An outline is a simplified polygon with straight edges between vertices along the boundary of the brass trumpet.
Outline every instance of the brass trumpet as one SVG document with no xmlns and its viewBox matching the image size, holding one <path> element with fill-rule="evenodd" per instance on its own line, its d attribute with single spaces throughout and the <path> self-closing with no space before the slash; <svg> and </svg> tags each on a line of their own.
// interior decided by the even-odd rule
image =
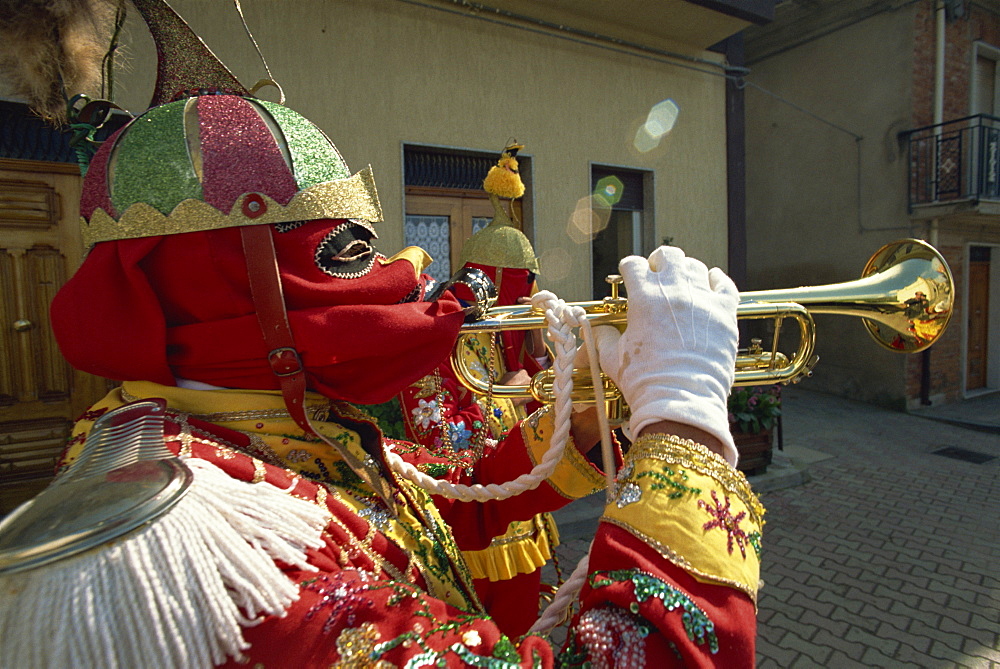
<svg viewBox="0 0 1000 669">
<path fill-rule="evenodd" d="M 882 246 L 869 260 L 860 279 L 848 282 L 790 289 L 741 292 L 737 315 L 739 319 L 773 319 L 773 342 L 765 349 L 756 338 L 749 347 L 740 350 L 736 360 L 735 386 L 796 382 L 809 375 L 819 359 L 815 354 L 816 327 L 811 314 L 837 314 L 860 317 L 869 333 L 882 346 L 893 351 L 911 353 L 924 350 L 940 338 L 951 318 L 955 284 L 948 264 L 937 250 L 921 240 L 905 239 Z M 466 338 L 482 333 L 546 328 L 545 315 L 527 305 L 488 308 L 481 319 L 462 326 L 452 359 L 460 381 L 474 393 L 512 399 L 532 397 L 542 403 L 554 403 L 552 370 L 537 373 L 529 385 L 496 385 L 472 371 L 460 353 Z M 621 277 L 611 276 L 611 295 L 602 300 L 574 303 L 584 309 L 591 325 L 611 325 L 622 328 L 626 325 L 627 299 L 617 295 Z M 798 348 L 788 355 L 778 349 L 782 322 L 787 318 L 793 319 L 799 326 Z M 593 402 L 595 394 L 589 373 L 574 373 L 573 402 Z M 610 415 L 622 415 L 623 401 L 614 383 L 602 375 Z"/>
</svg>

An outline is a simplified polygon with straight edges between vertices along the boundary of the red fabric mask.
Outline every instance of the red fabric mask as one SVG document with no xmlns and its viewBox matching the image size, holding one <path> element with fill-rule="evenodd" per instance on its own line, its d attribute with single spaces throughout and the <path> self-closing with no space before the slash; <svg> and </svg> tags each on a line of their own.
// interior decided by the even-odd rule
<svg viewBox="0 0 1000 669">
<path fill-rule="evenodd" d="M 250 291 L 239 229 L 226 229 L 101 243 L 95 246 L 80 269 L 57 295 L 51 309 L 53 328 L 66 359 L 80 370 L 117 380 L 148 380 L 171 386 L 176 376 L 225 387 L 252 389 L 280 388 L 266 361 L 267 354 Z M 381 403 L 430 371 L 433 362 L 449 355 L 463 318 L 460 304 L 450 295 L 435 302 L 404 301 L 419 294 L 416 268 L 405 259 L 388 262 L 370 246 L 374 235 L 367 223 L 321 220 L 274 225 L 272 230 L 290 326 L 307 374 L 308 386 L 330 398 L 362 403 Z"/>
</svg>

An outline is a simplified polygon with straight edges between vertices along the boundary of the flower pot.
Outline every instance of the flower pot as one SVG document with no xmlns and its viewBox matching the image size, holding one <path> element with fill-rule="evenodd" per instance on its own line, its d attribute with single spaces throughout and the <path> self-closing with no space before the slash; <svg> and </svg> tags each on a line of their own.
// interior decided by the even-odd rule
<svg viewBox="0 0 1000 669">
<path fill-rule="evenodd" d="M 757 433 L 749 433 L 733 431 L 733 436 L 739 455 L 738 469 L 746 474 L 764 473 L 772 460 L 772 447 L 773 439 L 771 430 L 763 430 Z"/>
</svg>

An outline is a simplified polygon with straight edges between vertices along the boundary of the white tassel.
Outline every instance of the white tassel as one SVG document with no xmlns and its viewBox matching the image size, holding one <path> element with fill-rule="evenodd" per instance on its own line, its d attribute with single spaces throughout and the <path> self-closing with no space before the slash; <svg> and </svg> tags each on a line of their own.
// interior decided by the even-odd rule
<svg viewBox="0 0 1000 669">
<path fill-rule="evenodd" d="M 305 569 L 315 569 L 306 563 L 305 549 L 322 545 L 321 534 L 329 515 L 314 504 L 295 498 L 268 483 L 254 484 L 235 480 L 205 460 L 187 459 L 195 478 L 189 491 L 171 510 L 145 527 L 121 539 L 57 563 L 0 577 L 0 667 L 206 667 L 226 661 L 227 656 L 243 660 L 242 651 L 248 647 L 241 630 L 268 615 L 281 615 L 298 598 L 298 587 L 275 565 L 275 560 Z"/>
</svg>

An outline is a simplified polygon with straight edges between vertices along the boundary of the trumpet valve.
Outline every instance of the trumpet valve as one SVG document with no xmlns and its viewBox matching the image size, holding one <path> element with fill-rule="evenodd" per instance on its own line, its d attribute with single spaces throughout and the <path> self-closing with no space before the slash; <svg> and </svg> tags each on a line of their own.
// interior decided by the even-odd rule
<svg viewBox="0 0 1000 669">
<path fill-rule="evenodd" d="M 607 313 L 617 313 L 624 310 L 627 305 L 627 299 L 623 297 L 619 296 L 619 288 L 623 282 L 623 276 L 615 274 L 609 275 L 604 279 L 610 286 L 610 296 L 603 298 L 603 304 Z"/>
</svg>

